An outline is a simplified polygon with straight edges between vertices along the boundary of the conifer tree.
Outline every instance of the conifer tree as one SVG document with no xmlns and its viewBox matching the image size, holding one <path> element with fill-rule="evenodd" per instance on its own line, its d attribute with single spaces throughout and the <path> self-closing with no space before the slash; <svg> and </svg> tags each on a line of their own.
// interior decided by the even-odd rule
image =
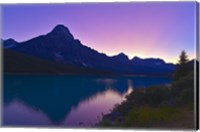
<svg viewBox="0 0 200 132">
<path fill-rule="evenodd" d="M 180 55 L 179 58 L 178 63 L 176 67 L 175 76 L 175 80 L 179 80 L 180 78 L 185 76 L 189 73 L 189 69 L 187 64 L 189 61 L 188 57 L 185 51 L 183 50 Z"/>
</svg>

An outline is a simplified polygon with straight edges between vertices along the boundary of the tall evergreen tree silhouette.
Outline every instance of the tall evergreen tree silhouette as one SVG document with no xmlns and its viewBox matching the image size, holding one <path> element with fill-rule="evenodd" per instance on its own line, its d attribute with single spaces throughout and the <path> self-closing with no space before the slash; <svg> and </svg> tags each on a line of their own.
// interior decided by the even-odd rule
<svg viewBox="0 0 200 132">
<path fill-rule="evenodd" d="M 178 80 L 182 77 L 186 76 L 189 72 L 189 68 L 187 64 L 189 61 L 188 57 L 185 51 L 183 50 L 180 55 L 179 58 L 178 63 L 176 67 L 175 78 L 175 80 Z"/>
</svg>

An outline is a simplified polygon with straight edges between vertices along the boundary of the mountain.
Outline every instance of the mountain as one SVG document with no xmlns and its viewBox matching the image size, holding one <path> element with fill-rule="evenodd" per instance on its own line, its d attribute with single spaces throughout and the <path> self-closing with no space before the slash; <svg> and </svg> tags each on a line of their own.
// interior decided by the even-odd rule
<svg viewBox="0 0 200 132">
<path fill-rule="evenodd" d="M 91 48 L 82 44 L 80 40 L 74 38 L 74 37 L 71 33 L 68 28 L 63 25 L 57 25 L 53 30 L 45 35 L 42 35 L 26 41 L 19 43 L 13 40 L 7 40 L 3 41 L 4 48 L 8 49 L 11 51 L 17 52 L 26 55 L 41 59 L 41 60 L 48 61 L 68 66 L 73 66 L 80 67 L 86 69 L 94 69 L 100 71 L 109 71 L 118 73 L 131 74 L 167 74 L 172 73 L 175 69 L 175 65 L 170 64 L 166 64 L 163 60 L 159 59 L 145 59 L 145 60 L 138 58 L 133 58 L 131 61 L 123 52 L 115 56 L 110 57 Z"/>
<path fill-rule="evenodd" d="M 33 74 L 115 74 L 109 71 L 104 71 L 87 68 L 84 68 L 79 66 L 69 65 L 70 64 L 66 65 L 62 64 L 47 60 L 42 59 L 32 56 L 26 54 L 13 51 L 5 48 L 3 54 L 5 59 L 3 60 L 4 68 L 3 68 L 5 73 L 14 73 L 19 74 L 17 73 L 24 74 L 30 73 Z"/>
<path fill-rule="evenodd" d="M 129 60 L 128 56 L 123 53 L 120 53 L 117 55 L 111 57 L 118 62 L 123 63 L 129 63 L 130 60 Z"/>
<path fill-rule="evenodd" d="M 161 59 L 157 58 L 150 58 L 142 59 L 138 57 L 134 57 L 131 61 L 133 65 L 138 66 L 144 66 L 159 67 L 157 68 L 161 67 L 169 69 L 174 70 L 174 64 L 170 63 L 165 63 L 165 61 Z"/>
<path fill-rule="evenodd" d="M 165 65 L 165 62 L 161 59 L 157 58 L 159 59 L 150 58 L 144 59 L 142 59 L 138 57 L 134 57 L 131 61 L 135 64 L 140 65 L 151 65 L 158 66 Z"/>
<path fill-rule="evenodd" d="M 4 41 L 5 40 L 2 40 L 3 42 L 3 47 L 6 48 L 10 48 L 15 46 L 19 43 L 17 42 L 13 39 L 8 39 Z"/>
<path fill-rule="evenodd" d="M 62 25 L 57 25 L 50 33 L 32 39 L 21 43 L 13 47 L 9 48 L 10 49 L 18 52 L 23 53 L 37 57 L 44 59 L 53 61 L 65 64 L 72 64 L 76 65 L 90 68 L 105 69 L 111 69 L 116 70 L 116 68 L 111 68 L 115 65 L 119 65 L 120 66 L 122 64 L 116 63 L 109 58 L 104 54 L 101 54 L 94 50 L 89 47 L 82 45 L 80 41 L 74 38 L 67 28 Z"/>
<path fill-rule="evenodd" d="M 135 57 L 131 60 L 130 60 L 133 66 L 134 67 L 136 67 L 134 68 L 138 70 L 136 71 L 143 71 L 144 74 L 160 73 L 162 72 L 163 73 L 170 73 L 170 71 L 173 72 L 171 71 L 175 71 L 176 67 L 174 64 L 169 63 L 165 63 L 165 61 L 161 59 L 157 58 L 150 58 L 142 59 L 138 57 Z"/>
</svg>

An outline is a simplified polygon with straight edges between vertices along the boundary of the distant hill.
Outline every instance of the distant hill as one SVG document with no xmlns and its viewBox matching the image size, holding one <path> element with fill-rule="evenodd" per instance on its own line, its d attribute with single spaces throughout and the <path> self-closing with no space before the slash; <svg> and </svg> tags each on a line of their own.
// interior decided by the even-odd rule
<svg viewBox="0 0 200 132">
<path fill-rule="evenodd" d="M 166 63 L 161 59 L 156 59 L 152 58 L 146 59 L 141 59 L 138 57 L 136 57 L 131 60 L 123 53 L 121 53 L 115 56 L 110 57 L 93 49 L 82 44 L 78 39 L 74 39 L 73 35 L 70 32 L 68 28 L 63 25 L 57 25 L 51 32 L 44 35 L 39 36 L 27 41 L 19 43 L 12 39 L 10 39 L 3 41 L 3 45 L 5 50 L 5 54 L 8 56 L 3 56 L 5 60 L 16 60 L 16 69 L 7 69 L 6 72 L 19 72 L 19 69 L 24 69 L 20 66 L 22 62 L 24 66 L 29 64 L 25 64 L 28 58 L 33 57 L 39 59 L 36 61 L 31 61 L 32 65 L 37 67 L 38 60 L 40 60 L 40 64 L 44 65 L 44 68 L 39 70 L 39 72 L 47 71 L 45 70 L 47 61 L 53 64 L 69 66 L 73 66 L 73 68 L 90 69 L 97 71 L 108 71 L 114 73 L 139 74 L 171 74 L 175 69 L 175 65 Z M 62 69 L 57 69 L 57 67 L 53 70 L 58 72 L 55 73 L 63 73 Z M 6 63 L 7 67 L 12 67 L 12 63 Z M 23 71 L 29 73 L 29 70 L 25 68 L 27 71 Z M 16 56 L 12 54 L 20 53 Z M 21 59 L 24 61 L 19 61 Z M 42 63 L 43 60 L 45 64 Z"/>
</svg>

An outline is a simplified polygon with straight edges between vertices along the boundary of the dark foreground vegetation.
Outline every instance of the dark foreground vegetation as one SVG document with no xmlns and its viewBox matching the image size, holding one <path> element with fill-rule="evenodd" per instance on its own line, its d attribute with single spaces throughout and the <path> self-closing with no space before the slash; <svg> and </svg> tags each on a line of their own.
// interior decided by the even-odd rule
<svg viewBox="0 0 200 132">
<path fill-rule="evenodd" d="M 109 127 L 126 127 L 143 128 L 147 127 L 151 128 L 176 129 L 195 129 L 194 96 L 194 62 L 190 67 L 188 63 L 189 61 L 185 58 L 188 56 L 180 57 L 179 63 L 176 70 L 174 77 L 174 81 L 170 85 L 164 86 L 155 86 L 147 88 L 135 89 L 131 94 L 127 96 L 125 101 L 120 104 L 116 105 L 110 114 L 104 115 L 98 126 Z M 184 55 L 186 54 L 182 52 Z"/>
</svg>

